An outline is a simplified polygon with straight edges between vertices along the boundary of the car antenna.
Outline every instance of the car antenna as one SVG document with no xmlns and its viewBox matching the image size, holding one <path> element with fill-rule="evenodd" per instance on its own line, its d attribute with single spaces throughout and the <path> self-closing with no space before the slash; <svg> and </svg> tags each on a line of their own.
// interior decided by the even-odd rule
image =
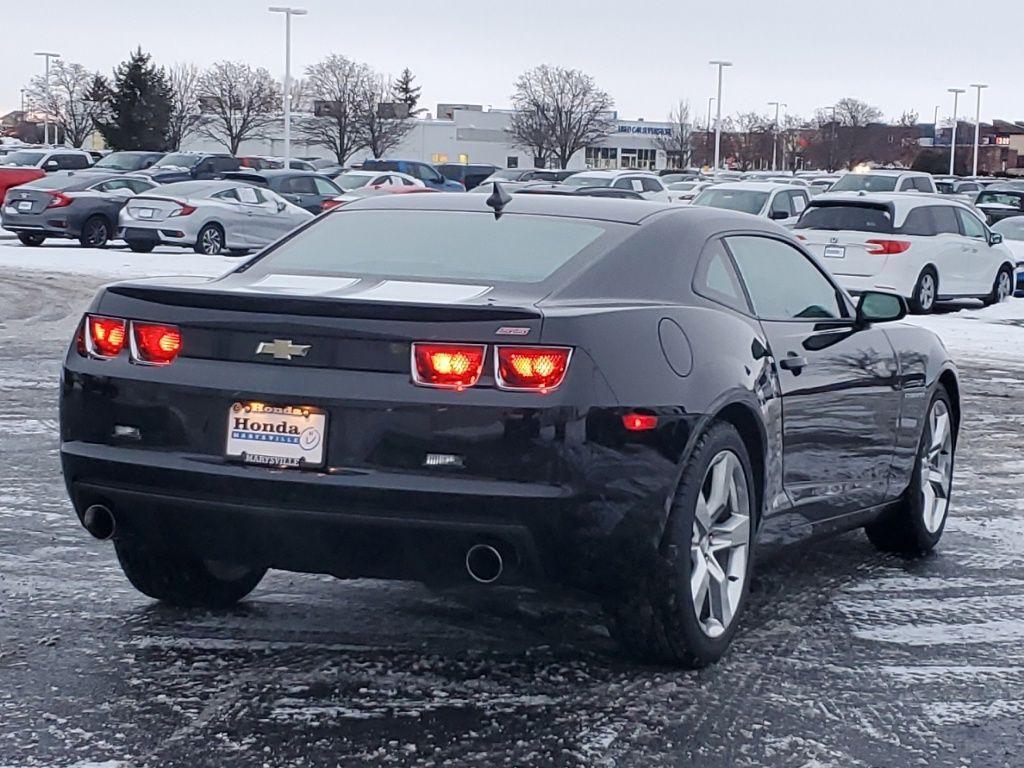
<svg viewBox="0 0 1024 768">
<path fill-rule="evenodd" d="M 494 215 L 496 220 L 500 218 L 503 213 L 505 207 L 512 198 L 510 194 L 502 188 L 498 181 L 493 181 L 493 190 L 486 200 L 486 204 L 494 209 Z"/>
</svg>

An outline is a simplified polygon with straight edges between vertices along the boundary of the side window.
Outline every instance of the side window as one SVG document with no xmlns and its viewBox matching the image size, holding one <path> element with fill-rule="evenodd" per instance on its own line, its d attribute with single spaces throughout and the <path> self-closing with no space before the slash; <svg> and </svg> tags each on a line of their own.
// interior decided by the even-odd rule
<svg viewBox="0 0 1024 768">
<path fill-rule="evenodd" d="M 941 206 L 922 206 L 913 209 L 909 212 L 900 230 L 900 234 L 916 236 L 933 236 L 937 234 L 932 212 L 936 210 Z"/>
<path fill-rule="evenodd" d="M 648 178 L 644 178 L 641 180 L 642 184 L 642 192 L 662 192 L 664 188 L 658 181 Z"/>
<path fill-rule="evenodd" d="M 340 194 L 340 191 L 336 187 L 326 180 L 324 179 L 314 177 L 313 180 L 314 187 L 317 195 L 334 196 Z"/>
<path fill-rule="evenodd" d="M 643 180 L 638 178 L 630 179 L 630 187 L 633 191 L 641 194 L 644 190 Z"/>
<path fill-rule="evenodd" d="M 899 191 L 912 191 L 914 188 L 914 182 L 912 178 L 905 178 L 901 183 L 899 187 Z"/>
<path fill-rule="evenodd" d="M 770 212 L 773 213 L 783 213 L 788 217 L 794 215 L 790 207 L 790 197 L 788 192 L 780 192 L 775 195 L 772 201 Z"/>
<path fill-rule="evenodd" d="M 240 202 L 240 198 L 236 189 L 229 189 L 215 194 L 211 197 L 218 199 L 234 202 Z"/>
<path fill-rule="evenodd" d="M 760 236 L 730 236 L 725 240 L 734 258 L 757 315 L 763 319 L 777 320 L 847 318 L 847 309 L 836 288 L 819 268 L 798 249 L 782 241 Z"/>
<path fill-rule="evenodd" d="M 415 186 L 414 182 L 409 179 L 410 178 L 402 177 L 398 177 L 401 179 L 402 185 L 407 186 Z"/>
<path fill-rule="evenodd" d="M 87 168 L 89 164 L 85 156 L 74 154 L 65 154 L 57 157 L 58 162 L 61 169 L 73 170 Z"/>
<path fill-rule="evenodd" d="M 936 234 L 960 234 L 959 226 L 955 211 L 953 207 L 948 205 L 930 207 Z"/>
<path fill-rule="evenodd" d="M 142 180 L 136 179 L 129 179 L 124 182 L 136 195 L 152 189 L 154 185 Z"/>
<path fill-rule="evenodd" d="M 316 194 L 316 189 L 312 177 L 305 176 L 290 178 L 291 186 L 290 191 L 294 194 Z"/>
<path fill-rule="evenodd" d="M 615 179 L 611 186 L 617 189 L 622 189 L 631 190 L 632 188 L 631 179 L 623 177 L 621 178 Z"/>
<path fill-rule="evenodd" d="M 982 239 L 987 239 L 987 233 L 985 227 L 979 219 L 964 209 L 956 208 L 955 213 L 960 222 L 962 234 L 969 238 Z"/>
<path fill-rule="evenodd" d="M 212 167 L 215 172 L 220 172 L 236 170 L 239 166 L 237 159 L 230 157 L 217 157 L 212 159 Z"/>
<path fill-rule="evenodd" d="M 931 183 L 928 178 L 920 177 L 915 177 L 913 180 L 914 188 L 915 190 L 927 193 L 931 193 L 934 191 Z"/>
<path fill-rule="evenodd" d="M 235 190 L 237 197 L 243 204 L 252 205 L 257 205 L 264 202 L 263 196 L 259 194 L 258 190 L 252 187 L 237 187 Z"/>
<path fill-rule="evenodd" d="M 708 245 L 697 267 L 694 279 L 694 288 L 695 292 L 711 300 L 749 315 L 750 309 L 731 260 L 721 241 L 716 241 Z"/>
</svg>

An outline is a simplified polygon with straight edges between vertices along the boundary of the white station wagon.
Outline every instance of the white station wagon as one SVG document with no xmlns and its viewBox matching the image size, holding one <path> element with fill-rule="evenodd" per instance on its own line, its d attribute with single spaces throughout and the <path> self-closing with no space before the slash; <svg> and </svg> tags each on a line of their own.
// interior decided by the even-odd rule
<svg viewBox="0 0 1024 768">
<path fill-rule="evenodd" d="M 980 298 L 987 304 L 1001 301 L 1013 294 L 1015 261 L 1001 234 L 992 232 L 972 208 L 945 196 L 899 193 L 824 194 L 814 199 L 793 230 L 847 290 L 854 294 L 869 290 L 894 291 L 906 297 L 915 313 L 931 313 L 936 301 L 960 298 Z"/>
</svg>

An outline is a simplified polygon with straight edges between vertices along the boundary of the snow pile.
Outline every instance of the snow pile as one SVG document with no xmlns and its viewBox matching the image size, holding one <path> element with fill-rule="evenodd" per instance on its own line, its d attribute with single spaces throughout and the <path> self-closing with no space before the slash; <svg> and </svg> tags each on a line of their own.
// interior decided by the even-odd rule
<svg viewBox="0 0 1024 768">
<path fill-rule="evenodd" d="M 84 248 L 70 242 L 47 242 L 39 247 L 26 247 L 16 240 L 0 240 L 0 272 L 35 270 L 49 272 L 80 274 L 115 278 L 126 278 L 173 275 L 217 276 L 237 266 L 242 260 L 238 258 L 200 255 L 180 248 L 161 247 L 148 254 L 134 253 L 129 250 L 115 247 L 100 249 Z"/>
</svg>

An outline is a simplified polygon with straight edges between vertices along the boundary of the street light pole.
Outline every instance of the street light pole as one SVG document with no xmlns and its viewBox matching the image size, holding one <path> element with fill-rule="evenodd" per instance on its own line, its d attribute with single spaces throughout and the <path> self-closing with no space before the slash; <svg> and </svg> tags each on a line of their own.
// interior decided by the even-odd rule
<svg viewBox="0 0 1024 768">
<path fill-rule="evenodd" d="M 777 144 L 779 125 L 779 118 L 780 106 L 788 106 L 788 104 L 776 102 L 768 102 L 768 106 L 775 106 L 775 116 L 773 138 L 772 172 L 777 170 Z"/>
<path fill-rule="evenodd" d="M 976 118 L 974 140 L 973 170 L 972 175 L 977 177 L 978 171 L 979 152 L 980 138 L 980 123 L 981 93 L 982 89 L 987 88 L 986 84 L 975 83 L 970 85 L 977 90 Z"/>
<path fill-rule="evenodd" d="M 51 58 L 60 58 L 60 53 L 44 52 L 35 52 L 34 55 L 44 57 L 45 61 L 44 69 L 45 73 L 45 90 L 48 95 L 50 84 L 50 62 Z M 49 119 L 48 111 L 44 108 L 44 145 L 49 143 Z M 55 126 L 55 141 L 57 131 Z"/>
<path fill-rule="evenodd" d="M 732 62 L 719 60 L 713 60 L 708 63 L 718 68 L 717 92 L 716 101 L 715 145 L 714 160 L 714 173 L 716 176 L 719 170 L 720 158 L 721 136 L 721 121 L 722 89 L 723 71 L 724 67 L 732 66 Z"/>
<path fill-rule="evenodd" d="M 948 91 L 954 95 L 953 120 L 951 140 L 950 160 L 949 169 L 949 175 L 954 175 L 955 152 L 958 117 L 957 119 L 958 107 L 958 99 L 960 94 L 965 93 L 965 89 L 953 88 L 949 88 Z"/>
<path fill-rule="evenodd" d="M 305 15 L 309 12 L 304 9 L 288 7 L 268 7 L 269 12 L 284 14 L 286 19 L 285 32 L 285 71 L 283 97 L 284 127 L 284 169 L 290 168 L 291 143 L 291 96 L 290 92 L 291 84 L 290 66 L 291 50 L 291 17 Z"/>
</svg>

